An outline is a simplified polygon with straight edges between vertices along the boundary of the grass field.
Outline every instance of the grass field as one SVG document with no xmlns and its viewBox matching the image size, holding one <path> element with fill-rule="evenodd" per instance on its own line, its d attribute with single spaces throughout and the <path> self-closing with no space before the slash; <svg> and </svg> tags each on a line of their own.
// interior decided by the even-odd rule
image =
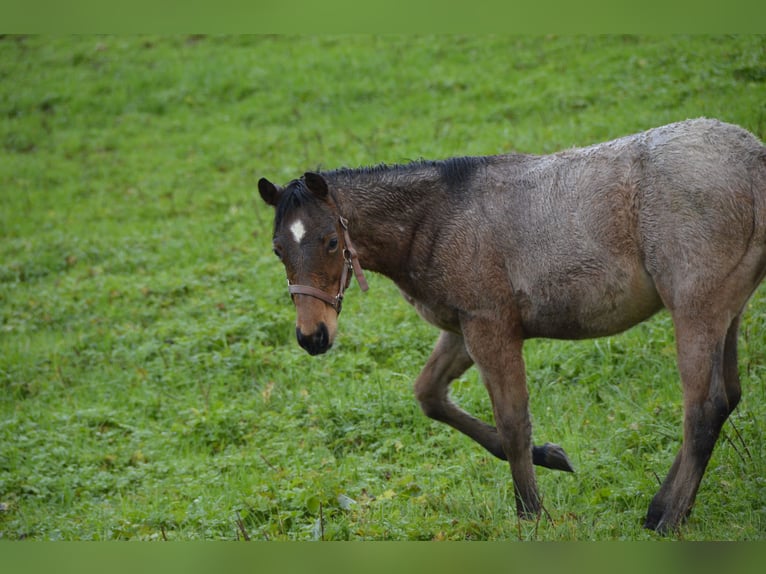
<svg viewBox="0 0 766 574">
<path fill-rule="evenodd" d="M 548 516 L 536 523 L 516 521 L 509 468 L 460 434 L 423 416 L 410 389 L 436 338 L 385 277 L 370 276 L 371 291 L 348 290 L 335 348 L 327 355 L 311 359 L 294 343 L 294 318 L 281 265 L 271 253 L 271 211 L 259 200 L 255 184 L 261 175 L 282 183 L 310 169 L 518 151 L 540 153 L 594 143 L 673 121 L 702 115 L 737 123 L 766 139 L 766 37 L 462 37 L 440 36 L 198 37 L 77 36 L 0 38 L 0 538 L 14 540 L 317 540 L 653 540 L 657 536 L 640 528 L 646 508 L 680 445 L 682 410 L 671 323 L 666 312 L 618 337 L 582 342 L 530 341 L 525 348 L 536 443 L 554 441 L 566 447 L 578 473 L 537 472 Z M 766 538 L 766 289 L 754 296 L 742 326 L 739 358 L 745 396 L 715 450 L 690 520 L 676 537 L 686 540 L 753 540 Z M 453 397 L 464 407 L 490 421 L 490 403 L 474 369 L 454 384 Z"/>
</svg>

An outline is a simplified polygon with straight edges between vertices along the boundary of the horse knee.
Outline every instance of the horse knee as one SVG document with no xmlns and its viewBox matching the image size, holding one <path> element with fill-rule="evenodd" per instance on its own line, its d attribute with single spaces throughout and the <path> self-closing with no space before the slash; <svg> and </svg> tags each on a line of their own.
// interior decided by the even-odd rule
<svg viewBox="0 0 766 574">
<path fill-rule="evenodd" d="M 441 396 L 435 394 L 428 389 L 422 389 L 416 386 L 415 391 L 415 395 L 422 411 L 427 417 L 437 420 L 442 420 L 444 412 L 443 399 Z"/>
</svg>

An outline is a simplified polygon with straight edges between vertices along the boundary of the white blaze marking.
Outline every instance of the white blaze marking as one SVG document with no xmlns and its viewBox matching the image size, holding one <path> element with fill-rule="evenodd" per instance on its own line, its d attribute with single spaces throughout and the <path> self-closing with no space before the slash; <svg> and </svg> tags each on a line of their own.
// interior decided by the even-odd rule
<svg viewBox="0 0 766 574">
<path fill-rule="evenodd" d="M 290 230 L 296 242 L 299 244 L 305 234 L 305 228 L 301 220 L 297 220 L 290 226 Z"/>
</svg>

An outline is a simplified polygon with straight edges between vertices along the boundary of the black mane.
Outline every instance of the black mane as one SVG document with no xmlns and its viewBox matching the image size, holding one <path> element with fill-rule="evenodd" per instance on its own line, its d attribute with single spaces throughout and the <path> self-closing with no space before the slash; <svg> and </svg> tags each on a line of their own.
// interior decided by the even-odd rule
<svg viewBox="0 0 766 574">
<path fill-rule="evenodd" d="M 439 160 L 426 160 L 422 159 L 403 164 L 380 164 L 355 168 L 344 167 L 329 171 L 321 171 L 322 175 L 331 181 L 338 181 L 342 183 L 351 183 L 355 186 L 364 187 L 368 184 L 384 184 L 396 182 L 397 189 L 405 189 L 409 187 L 408 183 L 426 180 L 431 180 L 433 185 L 447 190 L 455 194 L 463 193 L 478 169 L 492 162 L 492 156 L 466 156 Z M 292 180 L 285 186 L 276 208 L 274 224 L 275 231 L 290 211 L 303 207 L 315 198 L 313 193 L 307 188 L 303 178 Z M 360 181 L 364 182 L 361 186 Z"/>
<path fill-rule="evenodd" d="M 492 162 L 492 156 L 465 156 L 439 160 L 426 160 L 422 159 L 403 164 L 382 164 L 357 168 L 341 168 L 323 173 L 333 179 L 348 180 L 366 176 L 383 182 L 408 177 L 415 179 L 426 176 L 429 172 L 437 176 L 440 184 L 451 190 L 461 190 L 472 178 L 478 169 Z"/>
</svg>

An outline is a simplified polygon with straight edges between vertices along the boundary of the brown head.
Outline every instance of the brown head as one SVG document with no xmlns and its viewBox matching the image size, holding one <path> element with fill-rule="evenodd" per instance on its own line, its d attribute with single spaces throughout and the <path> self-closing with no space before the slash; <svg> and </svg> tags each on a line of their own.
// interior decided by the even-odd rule
<svg viewBox="0 0 766 574">
<path fill-rule="evenodd" d="M 366 285 L 349 239 L 345 221 L 338 212 L 325 180 L 321 175 L 310 172 L 281 188 L 263 178 L 258 181 L 259 192 L 264 201 L 275 208 L 273 249 L 286 268 L 288 287 L 297 310 L 296 333 L 299 344 L 312 355 L 324 353 L 332 346 L 337 330 L 337 321 L 344 293 L 350 281 L 352 266 L 364 290 Z"/>
</svg>

